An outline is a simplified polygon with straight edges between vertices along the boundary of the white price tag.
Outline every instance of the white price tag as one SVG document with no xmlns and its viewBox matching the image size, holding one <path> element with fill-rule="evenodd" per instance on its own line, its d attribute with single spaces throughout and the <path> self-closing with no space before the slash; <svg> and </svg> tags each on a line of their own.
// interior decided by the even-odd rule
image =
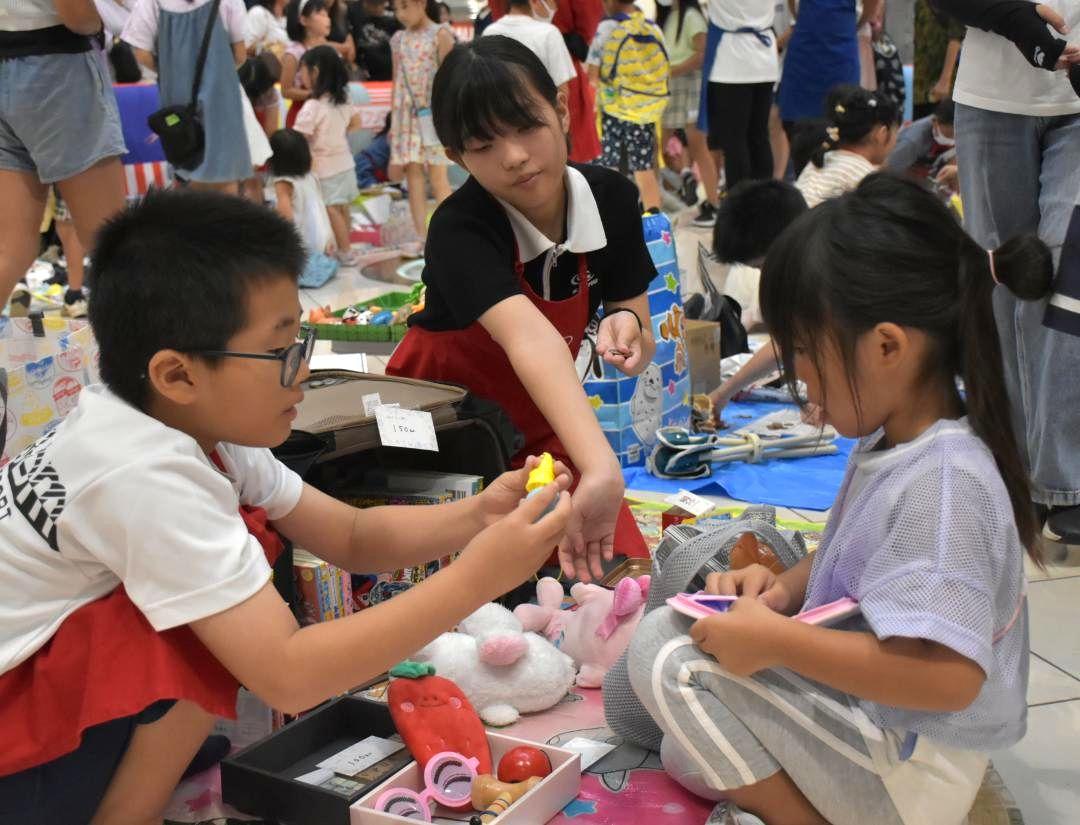
<svg viewBox="0 0 1080 825">
<path fill-rule="evenodd" d="M 402 742 L 385 739 L 374 736 L 370 736 L 363 740 L 318 763 L 317 767 L 348 776 L 352 776 L 361 771 L 375 764 L 388 756 L 401 750 L 405 746 Z"/>
<path fill-rule="evenodd" d="M 367 417 L 374 415 L 375 409 L 382 405 L 380 394 L 378 393 L 373 393 L 362 396 L 362 400 L 364 415 Z"/>
<path fill-rule="evenodd" d="M 438 446 L 432 417 L 430 413 L 423 411 L 404 409 L 395 406 L 381 405 L 374 410 L 381 441 L 384 446 L 425 450 L 438 452 Z"/>
<path fill-rule="evenodd" d="M 700 517 L 713 510 L 715 506 L 712 502 L 702 497 L 696 495 L 686 490 L 680 490 L 678 493 L 667 497 L 665 502 L 677 506 L 690 513 L 695 517 Z"/>
</svg>

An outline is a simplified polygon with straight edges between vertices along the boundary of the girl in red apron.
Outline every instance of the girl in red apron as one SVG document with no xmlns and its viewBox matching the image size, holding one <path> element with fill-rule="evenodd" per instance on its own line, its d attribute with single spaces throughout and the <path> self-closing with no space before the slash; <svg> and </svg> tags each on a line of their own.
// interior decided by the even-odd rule
<svg viewBox="0 0 1080 825">
<path fill-rule="evenodd" d="M 472 173 L 468 181 L 436 210 L 429 227 L 424 278 L 427 288 L 425 308 L 410 320 L 410 330 L 388 363 L 387 373 L 462 384 L 476 395 L 499 403 L 526 439 L 516 460 L 547 450 L 581 473 L 573 502 L 581 523 L 559 552 L 564 572 L 586 580 L 601 575 L 600 561 L 615 552 L 642 556 L 645 544 L 622 498 L 624 489 L 619 464 L 585 396 L 574 363 L 587 327 L 601 305 L 605 313 L 597 331 L 597 353 L 628 375 L 636 375 L 650 363 L 655 348 L 648 317 L 647 288 L 656 273 L 645 245 L 634 185 L 615 172 L 596 167 L 567 165 L 567 107 L 540 61 L 526 46 L 496 35 L 454 48 L 435 77 L 433 96 L 434 125 L 449 156 Z"/>
</svg>

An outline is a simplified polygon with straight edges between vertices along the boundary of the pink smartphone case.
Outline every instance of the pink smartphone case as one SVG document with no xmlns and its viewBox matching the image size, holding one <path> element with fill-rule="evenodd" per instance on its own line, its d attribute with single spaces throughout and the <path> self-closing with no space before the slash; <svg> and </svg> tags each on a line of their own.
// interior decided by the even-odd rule
<svg viewBox="0 0 1080 825">
<path fill-rule="evenodd" d="M 792 617 L 809 624 L 829 626 L 859 614 L 860 610 L 858 602 L 850 597 L 841 599 L 797 614 Z M 704 618 L 722 611 L 701 603 L 703 600 L 714 601 L 718 600 L 734 602 L 736 597 L 717 596 L 700 593 L 696 594 L 681 593 L 668 599 L 666 603 L 676 611 L 695 619 Z"/>
</svg>

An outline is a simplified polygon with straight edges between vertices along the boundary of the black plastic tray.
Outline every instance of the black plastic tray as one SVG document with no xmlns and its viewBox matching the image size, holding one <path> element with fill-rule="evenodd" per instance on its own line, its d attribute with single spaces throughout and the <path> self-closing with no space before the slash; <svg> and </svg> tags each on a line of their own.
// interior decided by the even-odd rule
<svg viewBox="0 0 1080 825">
<path fill-rule="evenodd" d="M 317 763 L 368 736 L 391 737 L 396 730 L 386 705 L 351 694 L 332 701 L 262 740 L 227 758 L 221 764 L 222 797 L 225 802 L 248 814 L 274 820 L 287 825 L 349 825 L 349 806 L 379 782 L 374 782 L 346 795 L 298 781 L 294 778 L 315 769 Z"/>
</svg>

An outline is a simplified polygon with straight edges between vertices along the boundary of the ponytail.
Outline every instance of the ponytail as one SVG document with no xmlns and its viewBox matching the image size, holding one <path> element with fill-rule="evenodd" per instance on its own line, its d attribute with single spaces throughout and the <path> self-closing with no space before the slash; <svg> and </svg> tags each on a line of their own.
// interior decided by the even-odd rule
<svg viewBox="0 0 1080 825">
<path fill-rule="evenodd" d="M 1005 288 L 1022 300 L 1036 300 L 1049 294 L 1053 273 L 1053 264 L 1049 249 L 1033 234 L 1015 237 L 994 251 L 986 252 L 967 236 L 962 236 L 959 258 L 959 292 L 961 307 L 956 333 L 960 371 L 965 387 L 968 420 L 974 432 L 986 443 L 993 455 L 1009 495 L 1019 536 L 1034 561 L 1041 563 L 1038 522 L 1031 496 L 1029 474 L 1016 439 L 1002 367 L 1003 355 L 994 315 L 992 294 L 997 287 Z"/>
<path fill-rule="evenodd" d="M 878 126 L 892 126 L 898 124 L 899 112 L 895 102 L 889 96 L 877 91 L 870 91 L 854 85 L 841 84 L 832 88 L 827 95 L 823 120 L 808 121 L 793 139 L 793 157 L 797 154 L 794 144 L 798 143 L 798 156 L 813 164 L 819 168 L 823 168 L 825 154 L 834 150 L 859 145 Z M 796 164 L 796 176 L 802 169 Z"/>
<path fill-rule="evenodd" d="M 801 346 L 820 371 L 825 338 L 836 339 L 859 412 L 854 361 L 858 337 L 882 322 L 922 330 L 930 344 L 925 366 L 925 381 L 936 383 L 947 398 L 965 406 L 970 426 L 992 453 L 1011 502 L 1018 535 L 1032 559 L 1041 564 L 1037 519 L 1031 499 L 1029 476 L 1011 419 L 1011 406 L 1004 382 L 1002 353 L 993 310 L 994 289 L 1008 289 L 1022 300 L 1037 300 L 1049 294 L 1053 266 L 1048 248 L 1032 234 L 1014 238 L 988 255 L 964 231 L 948 209 L 917 183 L 879 172 L 866 177 L 855 191 L 825 202 L 796 219 L 771 246 L 763 269 L 760 291 L 761 311 L 783 362 L 789 382 L 794 382 L 794 351 Z M 963 378 L 967 399 L 959 398 L 956 377 Z"/>
</svg>

